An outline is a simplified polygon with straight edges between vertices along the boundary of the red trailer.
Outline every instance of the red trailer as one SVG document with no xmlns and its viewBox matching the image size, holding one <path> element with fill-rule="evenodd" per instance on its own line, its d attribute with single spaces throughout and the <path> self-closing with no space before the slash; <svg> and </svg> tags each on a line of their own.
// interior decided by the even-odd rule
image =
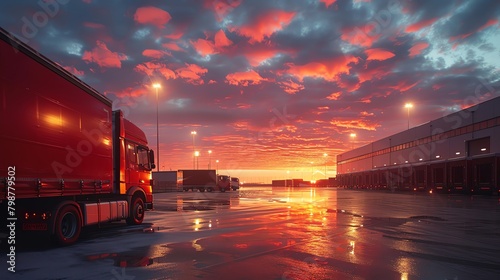
<svg viewBox="0 0 500 280">
<path fill-rule="evenodd" d="M 216 190 L 217 186 L 216 175 L 216 171 L 208 169 L 209 170 L 177 170 L 177 186 L 178 190 L 187 191 L 191 190 L 192 191 L 196 190 L 202 192 L 211 192 Z"/>
<path fill-rule="evenodd" d="M 0 29 L 0 146 L 2 150 L 0 158 L 0 196 L 1 216 L 16 225 L 17 230 L 47 232 L 61 244 L 67 245 L 76 241 L 83 226 L 121 220 L 125 220 L 130 224 L 142 224 L 145 210 L 154 207 L 151 184 L 151 171 L 154 167 L 152 150 L 148 149 L 146 136 L 142 130 L 124 118 L 121 111 L 113 111 L 110 100 L 56 64 L 18 40 L 4 30 Z"/>
</svg>

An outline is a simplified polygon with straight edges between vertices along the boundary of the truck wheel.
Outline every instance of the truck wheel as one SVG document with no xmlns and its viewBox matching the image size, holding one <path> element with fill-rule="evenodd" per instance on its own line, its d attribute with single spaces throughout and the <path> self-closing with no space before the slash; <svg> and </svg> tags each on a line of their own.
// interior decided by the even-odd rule
<svg viewBox="0 0 500 280">
<path fill-rule="evenodd" d="M 213 192 L 213 188 L 211 187 L 210 187 L 206 190 L 209 192 Z"/>
<path fill-rule="evenodd" d="M 130 225 L 138 225 L 142 223 L 144 218 L 144 203 L 143 199 L 139 196 L 138 197 L 137 195 L 132 198 L 130 208 L 129 218 L 127 218 L 127 224 Z"/>
<path fill-rule="evenodd" d="M 225 192 L 227 190 L 225 188 L 221 188 L 220 190 L 221 192 Z"/>
<path fill-rule="evenodd" d="M 201 192 L 205 192 L 205 188 L 199 188 L 200 193 Z"/>
<path fill-rule="evenodd" d="M 64 246 L 72 244 L 77 241 L 81 232 L 81 222 L 79 213 L 76 207 L 72 205 L 67 205 L 61 208 L 56 219 L 55 230 L 54 234 L 55 240 L 59 244 Z"/>
</svg>

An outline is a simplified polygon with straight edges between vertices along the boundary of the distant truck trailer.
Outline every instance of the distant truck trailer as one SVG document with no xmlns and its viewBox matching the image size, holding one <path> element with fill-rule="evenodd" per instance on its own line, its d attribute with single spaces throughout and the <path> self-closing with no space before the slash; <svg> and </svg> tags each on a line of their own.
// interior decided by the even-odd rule
<svg viewBox="0 0 500 280">
<path fill-rule="evenodd" d="M 212 192 L 219 188 L 217 182 L 216 170 L 177 170 L 177 189 L 186 192 L 190 190 L 193 191 L 208 192 Z"/>
<path fill-rule="evenodd" d="M 172 192 L 177 191 L 177 171 L 154 171 L 153 173 L 152 171 L 153 184 L 154 182 L 153 189 L 153 193 Z"/>
<path fill-rule="evenodd" d="M 68 245 L 78 240 L 82 227 L 123 220 L 132 225 L 142 224 L 146 209 L 153 209 L 153 199 L 151 181 L 151 170 L 155 167 L 153 151 L 149 149 L 146 137 L 142 130 L 124 118 L 121 111 L 112 111 L 112 103 L 109 99 L 4 30 L 0 28 L 0 145 L 2 149 L 0 160 L 0 218 L 15 224 L 16 230 L 44 233 L 53 237 L 59 244 Z"/>
</svg>

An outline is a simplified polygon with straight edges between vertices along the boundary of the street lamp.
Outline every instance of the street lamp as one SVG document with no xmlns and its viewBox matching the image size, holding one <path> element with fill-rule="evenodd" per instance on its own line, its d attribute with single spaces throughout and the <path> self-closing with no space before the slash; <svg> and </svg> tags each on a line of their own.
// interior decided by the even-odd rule
<svg viewBox="0 0 500 280">
<path fill-rule="evenodd" d="M 194 155 L 196 159 L 196 169 L 198 169 L 198 158 L 200 154 L 200 152 L 199 151 L 195 151 Z"/>
<path fill-rule="evenodd" d="M 350 136 L 352 138 L 351 147 L 351 151 L 354 147 L 354 139 L 357 135 L 355 133 L 351 133 Z"/>
<path fill-rule="evenodd" d="M 325 179 L 327 179 L 327 158 L 328 154 L 326 153 L 323 154 L 323 155 L 325 159 Z"/>
<path fill-rule="evenodd" d="M 160 153 L 159 146 L 159 112 L 158 108 L 159 104 L 158 99 L 158 91 L 161 87 L 161 84 L 157 83 L 155 83 L 152 85 L 154 89 L 155 87 L 156 93 L 156 106 L 157 130 L 157 152 L 157 171 L 161 170 L 160 169 L 160 162 L 159 157 Z"/>
<path fill-rule="evenodd" d="M 193 169 L 195 169 L 195 152 L 196 154 L 195 149 L 195 135 L 198 133 L 195 131 L 191 131 L 191 133 L 193 141 Z"/>
<path fill-rule="evenodd" d="M 211 169 L 211 155 L 212 151 L 210 149 L 208 152 L 209 156 L 209 160 L 208 169 Z"/>
<path fill-rule="evenodd" d="M 218 166 L 219 160 L 216 160 L 216 175 L 218 175 Z"/>
<path fill-rule="evenodd" d="M 405 108 L 407 108 L 408 124 L 408 130 L 410 127 L 410 110 L 413 106 L 413 104 L 411 103 L 406 103 L 405 106 Z"/>
</svg>

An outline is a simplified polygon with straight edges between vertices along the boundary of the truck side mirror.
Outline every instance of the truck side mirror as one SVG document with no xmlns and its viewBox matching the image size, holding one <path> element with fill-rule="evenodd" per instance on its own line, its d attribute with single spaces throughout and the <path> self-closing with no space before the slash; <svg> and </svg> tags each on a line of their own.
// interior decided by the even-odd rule
<svg viewBox="0 0 500 280">
<path fill-rule="evenodd" d="M 156 166 L 154 160 L 154 152 L 153 150 L 149 150 L 149 158 L 151 165 L 150 163 L 151 169 L 152 170 L 156 168 Z"/>
</svg>

